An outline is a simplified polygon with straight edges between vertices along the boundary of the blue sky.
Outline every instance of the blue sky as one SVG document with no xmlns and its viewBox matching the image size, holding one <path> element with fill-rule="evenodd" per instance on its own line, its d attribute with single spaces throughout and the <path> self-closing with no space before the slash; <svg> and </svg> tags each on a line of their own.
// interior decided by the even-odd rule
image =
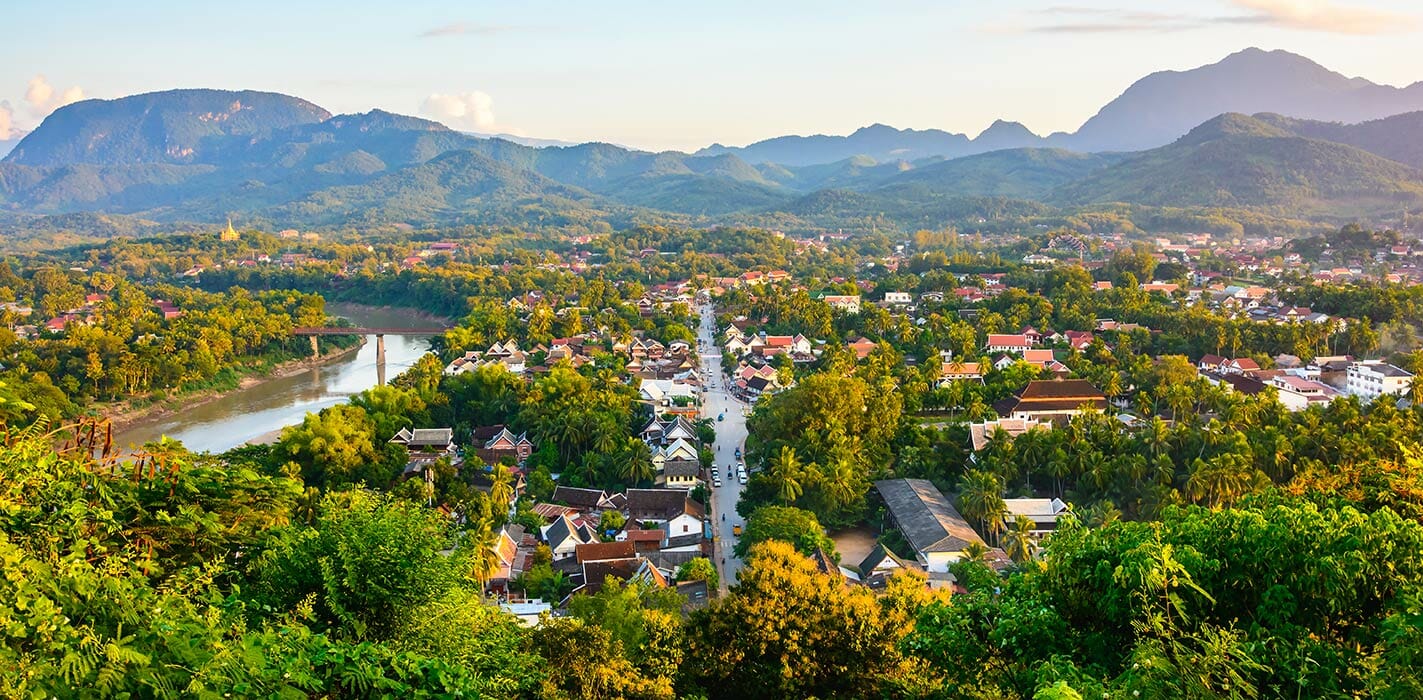
<svg viewBox="0 0 1423 700">
<path fill-rule="evenodd" d="M 493 2 L 247 0 L 242 3 L 70 0 L 5 0 L 0 11 L 0 130 L 32 128 L 53 107 L 80 96 L 104 98 L 177 87 L 251 88 L 298 95 L 339 113 L 377 108 L 438 118 L 457 128 L 572 140 L 602 140 L 647 148 L 695 148 L 716 141 L 735 145 L 785 133 L 846 133 L 869 123 L 978 133 L 998 117 L 1020 121 L 1038 133 L 1074 129 L 1135 80 L 1155 70 L 1194 68 L 1248 46 L 1295 51 L 1343 73 L 1401 86 L 1423 79 L 1423 4 L 1415 0 L 1277 0 L 1119 1 L 955 0 L 639 2 L 617 0 Z"/>
</svg>

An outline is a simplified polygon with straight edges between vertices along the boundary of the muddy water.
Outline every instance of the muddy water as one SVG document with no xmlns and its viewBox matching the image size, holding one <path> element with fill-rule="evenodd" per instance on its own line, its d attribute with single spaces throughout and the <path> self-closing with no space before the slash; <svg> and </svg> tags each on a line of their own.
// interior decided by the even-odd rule
<svg viewBox="0 0 1423 700">
<path fill-rule="evenodd" d="M 190 450 L 218 452 L 249 442 L 274 439 L 282 427 L 301 422 L 306 414 L 344 402 L 352 395 L 377 385 L 376 338 L 371 335 L 357 352 L 285 377 L 272 378 L 250 387 L 233 391 L 214 400 L 127 426 L 115 435 L 117 443 L 126 447 L 156 440 L 163 436 L 182 441 Z M 400 309 L 379 309 L 328 304 L 329 313 L 347 318 L 359 326 L 389 328 L 428 328 L 432 322 Z M 386 378 L 393 378 L 414 364 L 429 349 L 429 337 L 386 336 Z"/>
</svg>

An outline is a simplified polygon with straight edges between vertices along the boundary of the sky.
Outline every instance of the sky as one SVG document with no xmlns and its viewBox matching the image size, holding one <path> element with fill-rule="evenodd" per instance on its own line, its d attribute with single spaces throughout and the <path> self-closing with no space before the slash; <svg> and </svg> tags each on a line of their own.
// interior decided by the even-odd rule
<svg viewBox="0 0 1423 700">
<path fill-rule="evenodd" d="M 936 0 L 720 0 L 709 2 L 422 0 L 248 0 L 238 3 L 83 0 L 5 0 L 0 5 L 0 140 L 35 126 L 50 111 L 71 101 L 185 87 L 268 90 L 299 96 L 340 114 L 378 109 L 433 118 L 461 130 L 577 141 L 604 141 L 646 149 L 695 149 L 716 142 L 734 146 L 784 134 L 845 134 L 872 123 L 977 134 L 998 118 L 1020 121 L 1039 134 L 1073 130 L 1133 82 L 1154 71 L 1196 68 L 1249 46 L 1300 53 L 1340 73 L 1400 86 L 1423 80 L 1423 3 L 1418 0 Z"/>
</svg>

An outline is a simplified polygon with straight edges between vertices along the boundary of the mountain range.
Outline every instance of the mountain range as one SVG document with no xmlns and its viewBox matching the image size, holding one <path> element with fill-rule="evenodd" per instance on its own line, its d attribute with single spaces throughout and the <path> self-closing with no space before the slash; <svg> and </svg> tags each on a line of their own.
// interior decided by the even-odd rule
<svg viewBox="0 0 1423 700">
<path fill-rule="evenodd" d="M 58 109 L 0 161 L 0 231 L 94 220 L 114 229 L 114 214 L 162 222 L 214 222 L 229 217 L 277 226 L 334 227 L 473 224 L 542 226 L 663 220 L 817 226 L 857 225 L 875 218 L 903 228 L 1008 218 L 1023 220 L 1120 203 L 1140 207 L 1247 210 L 1281 218 L 1361 218 L 1423 205 L 1423 83 L 1398 89 L 1340 76 L 1296 55 L 1251 49 L 1195 71 L 1156 73 L 1135 83 L 1074 133 L 1038 137 L 1018 123 L 999 121 L 977 136 L 872 125 L 847 136 L 787 136 L 739 148 L 715 146 L 693 153 L 639 151 L 604 143 L 557 145 L 462 133 L 432 121 L 380 111 L 338 116 L 300 98 L 252 91 L 174 90 L 107 100 L 86 100 Z"/>
</svg>

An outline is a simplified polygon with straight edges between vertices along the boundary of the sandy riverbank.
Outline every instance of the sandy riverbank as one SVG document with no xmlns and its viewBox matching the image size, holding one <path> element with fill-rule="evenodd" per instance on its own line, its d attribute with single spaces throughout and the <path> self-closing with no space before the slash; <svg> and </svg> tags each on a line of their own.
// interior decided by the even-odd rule
<svg viewBox="0 0 1423 700">
<path fill-rule="evenodd" d="M 362 337 L 356 345 L 325 354 L 317 358 L 305 358 L 281 363 L 267 373 L 244 376 L 236 387 L 228 390 L 207 390 L 174 397 L 140 407 L 134 407 L 126 401 L 96 407 L 91 411 L 95 415 L 106 417 L 117 431 L 147 422 L 160 420 L 173 414 L 224 398 L 230 394 L 246 390 L 272 380 L 296 375 L 349 356 L 359 351 L 367 341 Z"/>
</svg>

